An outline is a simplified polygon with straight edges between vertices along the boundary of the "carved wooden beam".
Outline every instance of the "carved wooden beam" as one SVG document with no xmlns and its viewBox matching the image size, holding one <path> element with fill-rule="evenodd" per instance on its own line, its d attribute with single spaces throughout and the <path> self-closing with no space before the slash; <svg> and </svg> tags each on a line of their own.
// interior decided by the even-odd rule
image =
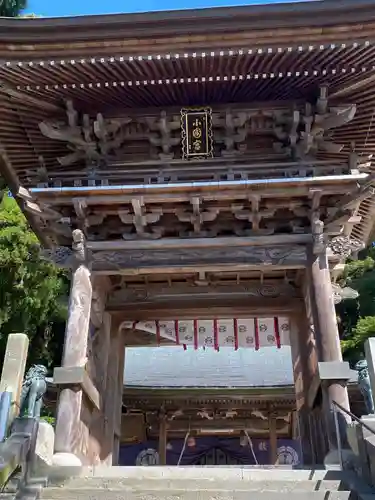
<svg viewBox="0 0 375 500">
<path fill-rule="evenodd" d="M 141 237 L 149 237 L 160 238 L 162 235 L 162 228 L 151 228 L 151 232 L 146 230 L 147 226 L 150 224 L 154 224 L 159 221 L 163 213 L 163 209 L 152 209 L 151 212 L 146 213 L 146 207 L 142 198 L 132 199 L 133 213 L 132 215 L 129 211 L 122 210 L 118 211 L 119 217 L 124 224 L 130 224 L 135 227 L 137 235 Z M 125 232 L 123 236 L 126 240 L 131 235 Z"/>
<path fill-rule="evenodd" d="M 92 251 L 105 251 L 130 250 L 134 251 L 145 250 L 164 250 L 187 249 L 213 249 L 211 248 L 226 249 L 236 247 L 269 247 L 287 245 L 302 245 L 311 243 L 312 239 L 310 234 L 296 235 L 282 234 L 282 235 L 243 237 L 221 237 L 213 239 L 207 238 L 194 238 L 190 239 L 168 238 L 158 241 L 123 241 L 119 240 L 107 241 L 93 241 L 87 242 L 88 248 Z"/>
<path fill-rule="evenodd" d="M 311 200 L 311 212 L 312 214 L 316 213 L 319 209 L 321 200 L 323 193 L 324 192 L 320 189 L 311 189 L 309 192 L 309 197 Z"/>
<path fill-rule="evenodd" d="M 166 111 L 161 111 L 160 118 L 148 117 L 144 120 L 147 124 L 150 130 L 157 132 L 148 134 L 148 138 L 151 144 L 161 149 L 161 153 L 158 154 L 160 158 L 168 156 L 169 160 L 173 158 L 172 147 L 179 145 L 181 141 L 180 136 L 176 137 L 173 136 L 173 132 L 180 129 L 181 125 L 180 119 L 173 116 L 168 117 Z"/>
<path fill-rule="evenodd" d="M 275 216 L 276 209 L 267 209 L 260 211 L 259 206 L 261 198 L 260 196 L 255 195 L 250 197 L 251 205 L 251 211 L 249 210 L 243 209 L 243 205 L 232 204 L 232 211 L 236 219 L 251 222 L 252 226 L 252 230 L 255 235 L 257 231 L 261 231 L 259 227 L 260 223 L 263 218 L 267 218 Z"/>
<path fill-rule="evenodd" d="M 88 227 L 87 214 L 87 202 L 85 198 L 74 198 L 72 201 L 78 220 L 80 228 L 80 229 L 84 230 Z"/>
<path fill-rule="evenodd" d="M 311 224 L 312 228 L 313 244 L 313 253 L 318 254 L 326 250 L 327 244 L 327 239 L 324 233 L 324 223 L 320 220 L 318 218 L 314 217 Z"/>
<path fill-rule="evenodd" d="M 336 236 L 331 239 L 328 238 L 328 234 L 324 232 L 324 223 L 318 219 L 312 219 L 313 252 L 315 254 L 319 254 L 328 251 L 329 259 L 331 261 L 344 260 L 363 249 L 365 246 L 364 242 L 351 238 L 347 235 L 341 234 L 343 235 Z"/>
<path fill-rule="evenodd" d="M 232 248 L 230 252 L 225 248 L 187 249 L 176 249 L 172 252 L 168 250 L 146 250 L 135 252 L 131 250 L 93 252 L 93 269 L 98 271 L 126 269 L 168 267 L 173 268 L 188 267 L 195 268 L 195 266 L 225 264 L 232 265 L 241 264 L 270 267 L 275 266 L 282 268 L 287 267 L 305 267 L 306 255 L 305 247 L 296 245 L 292 246 L 276 246 L 272 248 L 260 247 L 254 247 Z"/>
<path fill-rule="evenodd" d="M 223 117 L 216 113 L 213 118 L 213 126 L 217 127 L 223 130 L 215 133 L 215 142 L 220 142 L 224 143 L 225 148 L 222 152 L 223 157 L 233 154 L 243 153 L 244 150 L 235 149 L 235 145 L 242 143 L 245 141 L 248 134 L 248 127 L 246 126 L 248 118 L 248 114 L 245 112 L 240 112 L 234 113 L 228 109 Z"/>
<path fill-rule="evenodd" d="M 192 225 L 194 230 L 193 234 L 198 235 L 202 235 L 202 225 L 206 222 L 211 222 L 215 220 L 220 213 L 220 209 L 216 208 L 202 209 L 201 205 L 201 201 L 199 197 L 194 197 L 190 200 L 192 207 L 192 211 L 180 210 L 176 210 L 176 216 L 180 222 L 187 222 Z"/>
<path fill-rule="evenodd" d="M 310 155 L 315 155 L 319 151 L 325 151 L 329 153 L 339 153 L 345 145 L 340 144 L 336 144 L 328 139 L 326 133 L 330 130 L 346 124 L 354 118 L 356 111 L 356 105 L 352 104 L 333 107 L 328 107 L 327 87 L 321 87 L 320 92 L 320 96 L 313 108 L 310 103 L 306 103 L 304 113 L 297 110 L 293 110 L 290 117 L 283 115 L 276 120 L 274 132 L 280 143 L 276 143 L 277 149 L 281 151 L 285 151 L 295 159 L 306 158 Z"/>
<path fill-rule="evenodd" d="M 86 113 L 81 117 L 75 108 L 72 101 L 68 100 L 66 103 L 67 124 L 59 121 L 44 121 L 39 124 L 39 128 L 42 134 L 49 138 L 67 143 L 73 152 L 63 157 L 58 159 L 61 165 L 67 166 L 84 159 L 89 164 L 106 159 L 107 155 L 112 152 L 120 146 L 125 138 L 125 133 L 120 129 L 131 121 L 130 117 L 125 117 L 120 120 L 105 120 L 100 113 L 94 121 Z"/>
<path fill-rule="evenodd" d="M 295 287 L 287 283 L 279 282 L 272 280 L 266 280 L 262 283 L 254 281 L 228 285 L 224 284 L 219 284 L 203 286 L 197 286 L 193 284 L 167 286 L 157 285 L 148 285 L 142 288 L 127 288 L 111 293 L 108 300 L 108 309 L 115 309 L 119 307 L 123 304 L 156 303 L 167 303 L 171 301 L 202 300 L 216 299 L 221 300 L 239 298 L 263 298 L 270 301 L 277 298 L 284 297 L 295 298 L 300 296 L 299 290 Z"/>
</svg>

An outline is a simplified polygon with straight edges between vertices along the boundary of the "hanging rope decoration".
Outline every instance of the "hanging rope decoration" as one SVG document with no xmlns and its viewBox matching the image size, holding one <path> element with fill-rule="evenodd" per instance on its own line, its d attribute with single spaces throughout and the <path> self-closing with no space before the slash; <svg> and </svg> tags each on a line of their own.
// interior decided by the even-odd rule
<svg viewBox="0 0 375 500">
<path fill-rule="evenodd" d="M 198 320 L 195 319 L 194 322 L 194 349 L 198 349 Z"/>
<path fill-rule="evenodd" d="M 233 321 L 234 335 L 234 344 L 235 350 L 238 350 L 239 345 L 238 338 L 238 321 L 235 317 Z"/>
<path fill-rule="evenodd" d="M 218 334 L 218 320 L 216 319 L 215 318 L 213 322 L 214 340 L 214 347 L 216 351 L 219 351 Z"/>
<path fill-rule="evenodd" d="M 255 344 L 255 350 L 258 351 L 260 346 L 259 339 L 259 330 L 258 319 L 256 318 L 254 318 L 254 326 Z"/>
<path fill-rule="evenodd" d="M 277 348 L 280 348 L 281 346 L 281 342 L 280 335 L 278 318 L 276 317 L 274 317 L 274 327 L 276 343 Z"/>
</svg>

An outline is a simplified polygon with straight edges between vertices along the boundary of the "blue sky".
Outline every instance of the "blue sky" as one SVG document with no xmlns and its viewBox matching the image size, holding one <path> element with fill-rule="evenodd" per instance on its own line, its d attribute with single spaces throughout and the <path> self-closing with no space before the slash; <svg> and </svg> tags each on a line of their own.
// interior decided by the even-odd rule
<svg viewBox="0 0 375 500">
<path fill-rule="evenodd" d="M 125 0 L 28 0 L 28 7 L 27 12 L 31 12 L 43 16 L 72 16 L 94 14 L 102 14 L 132 12 L 196 8 L 256 4 L 261 4 L 280 3 L 282 0 L 196 0 L 137 0 L 133 1 Z"/>
</svg>

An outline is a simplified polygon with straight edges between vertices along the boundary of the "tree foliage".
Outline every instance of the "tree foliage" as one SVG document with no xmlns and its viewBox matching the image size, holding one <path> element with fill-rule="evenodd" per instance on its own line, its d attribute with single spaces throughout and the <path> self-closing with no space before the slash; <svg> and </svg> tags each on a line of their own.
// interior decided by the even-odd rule
<svg viewBox="0 0 375 500">
<path fill-rule="evenodd" d="M 342 348 L 345 359 L 353 363 L 363 356 L 363 346 L 366 339 L 375 335 L 375 252 L 373 246 L 360 254 L 360 258 L 355 261 L 349 261 L 346 265 L 343 277 L 341 284 L 352 287 L 359 292 L 359 297 L 355 300 L 346 300 L 337 306 Z"/>
<path fill-rule="evenodd" d="M 0 16 L 3 17 L 16 17 L 20 15 L 22 11 L 26 8 L 26 4 L 27 4 L 26 0 L 0 0 Z"/>
<path fill-rule="evenodd" d="M 0 205 L 0 358 L 2 360 L 8 334 L 22 332 L 27 334 L 30 340 L 29 363 L 42 362 L 48 366 L 59 364 L 63 339 L 66 310 L 66 299 L 68 292 L 68 280 L 62 271 L 46 261 L 40 258 L 38 241 L 35 235 L 29 228 L 26 220 L 14 199 L 5 195 Z"/>
</svg>

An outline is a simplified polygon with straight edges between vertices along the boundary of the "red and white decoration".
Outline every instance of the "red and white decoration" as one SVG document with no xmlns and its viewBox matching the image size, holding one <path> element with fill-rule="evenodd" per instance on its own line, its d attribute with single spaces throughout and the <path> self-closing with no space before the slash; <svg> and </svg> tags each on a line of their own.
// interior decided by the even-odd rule
<svg viewBox="0 0 375 500">
<path fill-rule="evenodd" d="M 287 317 L 274 317 L 272 318 L 246 318 L 199 320 L 183 320 L 135 322 L 123 324 L 123 327 L 146 331 L 156 335 L 158 344 L 162 337 L 185 347 L 193 345 L 196 350 L 200 347 L 207 348 L 211 347 L 217 350 L 222 346 L 231 346 L 237 349 L 241 347 L 258 349 L 262 347 L 275 346 L 279 348 L 283 345 L 290 345 L 289 333 L 291 328 Z"/>
</svg>

